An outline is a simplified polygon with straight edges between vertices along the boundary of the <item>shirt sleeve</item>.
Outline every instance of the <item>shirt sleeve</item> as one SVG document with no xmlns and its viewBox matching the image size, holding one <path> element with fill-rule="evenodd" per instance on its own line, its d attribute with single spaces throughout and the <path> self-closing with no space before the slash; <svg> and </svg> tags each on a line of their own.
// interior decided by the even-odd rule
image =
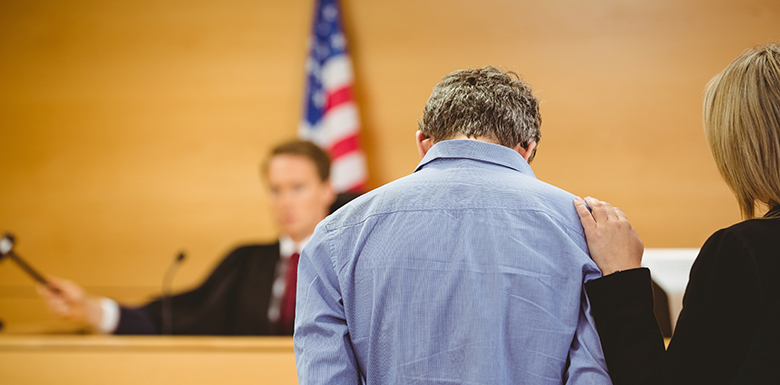
<svg viewBox="0 0 780 385">
<path fill-rule="evenodd" d="M 311 240 L 304 249 L 299 262 L 298 269 L 294 342 L 298 380 L 300 385 L 325 384 L 358 384 L 360 380 L 360 373 L 352 347 L 338 280 L 329 244 L 323 230 L 318 227 Z"/>
<path fill-rule="evenodd" d="M 609 374 L 594 320 L 591 314 L 589 301 L 583 289 L 581 297 L 581 302 L 579 318 L 574 338 L 569 351 L 566 371 L 564 374 L 564 383 L 568 385 L 583 384 L 612 384 Z"/>
<path fill-rule="evenodd" d="M 100 304 L 102 311 L 102 317 L 98 327 L 98 331 L 103 334 L 111 334 L 115 332 L 119 323 L 120 313 L 119 305 L 114 300 L 104 297 L 100 298 Z"/>
</svg>

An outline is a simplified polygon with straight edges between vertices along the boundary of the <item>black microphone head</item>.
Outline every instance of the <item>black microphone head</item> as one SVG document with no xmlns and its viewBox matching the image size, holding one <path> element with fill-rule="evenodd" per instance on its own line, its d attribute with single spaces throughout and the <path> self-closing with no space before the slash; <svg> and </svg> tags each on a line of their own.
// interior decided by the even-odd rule
<svg viewBox="0 0 780 385">
<path fill-rule="evenodd" d="M 186 255 L 184 251 L 181 251 L 176 258 L 176 262 L 179 263 L 183 261 L 185 259 Z"/>
</svg>

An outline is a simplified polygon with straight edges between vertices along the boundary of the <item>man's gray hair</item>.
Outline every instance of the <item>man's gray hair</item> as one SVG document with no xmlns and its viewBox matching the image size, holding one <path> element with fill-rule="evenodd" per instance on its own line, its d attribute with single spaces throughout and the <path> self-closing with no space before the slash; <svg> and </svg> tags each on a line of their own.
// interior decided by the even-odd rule
<svg viewBox="0 0 780 385">
<path fill-rule="evenodd" d="M 503 146 L 514 148 L 520 143 L 524 149 L 531 142 L 539 142 L 541 138 L 540 125 L 539 100 L 533 95 L 531 86 L 521 80 L 515 72 L 505 72 L 491 66 L 478 69 L 466 69 L 453 72 L 445 76 L 434 88 L 424 110 L 422 120 L 418 122 L 419 130 L 435 142 L 450 139 L 462 134 L 468 137 L 486 137 Z"/>
</svg>

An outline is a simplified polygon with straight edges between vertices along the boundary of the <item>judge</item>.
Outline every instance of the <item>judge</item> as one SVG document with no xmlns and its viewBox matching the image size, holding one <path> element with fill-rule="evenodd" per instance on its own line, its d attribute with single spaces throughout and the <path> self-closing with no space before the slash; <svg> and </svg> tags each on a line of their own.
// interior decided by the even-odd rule
<svg viewBox="0 0 780 385">
<path fill-rule="evenodd" d="M 166 303 L 159 299 L 138 308 L 124 306 L 108 298 L 92 295 L 73 282 L 49 276 L 49 286 L 38 288 L 49 310 L 56 317 L 83 322 L 99 333 L 130 334 L 244 335 L 292 335 L 294 318 L 296 277 L 298 257 L 317 224 L 328 215 L 336 197 L 329 180 L 330 160 L 325 152 L 311 142 L 293 141 L 275 147 L 261 168 L 270 190 L 270 203 L 281 233 L 277 243 L 244 245 L 231 251 L 200 286 L 192 290 L 165 299 Z M 163 327 L 163 317 L 167 320 Z"/>
</svg>

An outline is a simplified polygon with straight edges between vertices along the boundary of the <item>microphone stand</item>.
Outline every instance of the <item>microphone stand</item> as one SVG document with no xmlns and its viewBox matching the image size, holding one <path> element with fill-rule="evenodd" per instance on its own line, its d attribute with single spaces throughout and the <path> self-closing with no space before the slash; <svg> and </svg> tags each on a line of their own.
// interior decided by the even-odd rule
<svg viewBox="0 0 780 385">
<path fill-rule="evenodd" d="M 164 276 L 162 287 L 161 310 L 162 325 L 161 326 L 161 334 L 166 335 L 172 335 L 173 333 L 172 311 L 171 298 L 172 284 L 173 278 L 183 260 L 185 259 L 185 254 L 182 250 L 177 256 L 168 268 Z"/>
</svg>

